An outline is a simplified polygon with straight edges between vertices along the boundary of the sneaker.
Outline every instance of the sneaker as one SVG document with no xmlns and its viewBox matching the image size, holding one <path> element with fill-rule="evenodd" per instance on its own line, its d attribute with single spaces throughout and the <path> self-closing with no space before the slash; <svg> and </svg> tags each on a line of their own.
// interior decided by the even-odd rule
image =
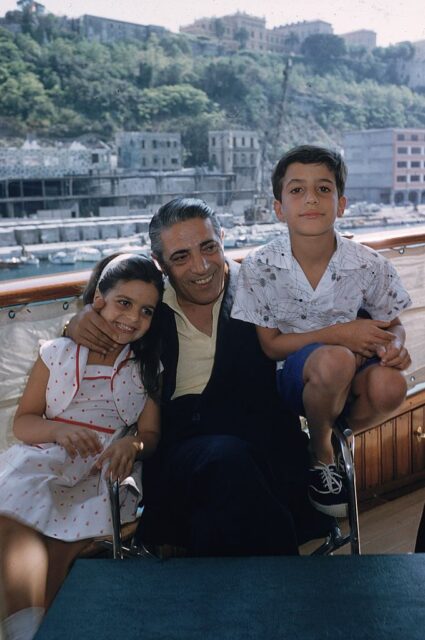
<svg viewBox="0 0 425 640">
<path fill-rule="evenodd" d="M 316 509 L 330 516 L 341 518 L 346 517 L 348 513 L 347 493 L 343 482 L 342 475 L 339 473 L 335 464 L 326 465 L 320 462 L 309 470 L 309 485 L 308 490 L 309 500 Z"/>
</svg>

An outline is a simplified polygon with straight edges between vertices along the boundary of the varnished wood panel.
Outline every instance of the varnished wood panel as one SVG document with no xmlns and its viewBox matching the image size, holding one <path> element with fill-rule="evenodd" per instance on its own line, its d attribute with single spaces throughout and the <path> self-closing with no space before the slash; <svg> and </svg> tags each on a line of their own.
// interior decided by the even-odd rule
<svg viewBox="0 0 425 640">
<path fill-rule="evenodd" d="M 381 462 L 380 441 L 380 433 L 379 429 L 375 428 L 369 430 L 364 433 L 364 442 L 365 452 L 364 461 L 365 489 L 377 486 L 380 482 L 380 466 Z"/>
<path fill-rule="evenodd" d="M 393 419 L 382 425 L 379 429 L 380 430 L 381 444 L 381 482 L 384 483 L 388 482 L 394 479 L 395 473 L 394 455 L 395 435 L 394 431 L 395 427 Z"/>
<path fill-rule="evenodd" d="M 409 475 L 412 471 L 411 458 L 411 437 L 410 414 L 407 413 L 397 417 L 395 421 L 396 431 L 395 453 L 396 465 L 396 478 L 402 478 Z"/>
</svg>

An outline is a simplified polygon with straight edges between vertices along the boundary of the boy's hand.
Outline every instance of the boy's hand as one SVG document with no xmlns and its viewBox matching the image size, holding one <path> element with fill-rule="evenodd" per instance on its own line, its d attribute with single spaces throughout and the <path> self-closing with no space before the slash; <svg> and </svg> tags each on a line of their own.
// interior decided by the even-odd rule
<svg viewBox="0 0 425 640">
<path fill-rule="evenodd" d="M 136 457 L 143 447 L 143 443 L 135 442 L 134 438 L 130 436 L 121 438 L 110 445 L 100 456 L 93 467 L 92 472 L 101 470 L 105 462 L 110 461 L 104 477 L 110 477 L 113 483 L 118 479 L 122 480 L 131 474 Z"/>
<path fill-rule="evenodd" d="M 396 338 L 385 346 L 382 345 L 378 346 L 376 353 L 381 360 L 381 365 L 395 368 L 401 370 L 407 369 L 411 363 L 411 359 L 408 351 L 398 338 Z"/>
<path fill-rule="evenodd" d="M 91 305 L 86 305 L 79 313 L 72 317 L 67 329 L 67 335 L 78 344 L 84 345 L 94 352 L 105 354 L 109 351 L 117 347 L 115 339 L 118 339 L 108 322 L 99 315 L 99 311 L 103 308 L 104 304 L 103 299 L 98 299 Z"/>
<path fill-rule="evenodd" d="M 56 443 L 65 448 L 70 457 L 74 459 L 79 455 L 83 458 L 96 455 L 102 451 L 102 446 L 98 437 L 95 431 L 75 425 L 64 425 L 58 424 L 54 434 Z"/>
<path fill-rule="evenodd" d="M 367 319 L 356 319 L 356 320 L 338 325 L 338 335 L 341 338 L 340 343 L 350 349 L 352 352 L 368 358 L 377 354 L 377 347 L 387 345 L 397 337 L 389 331 L 384 330 L 390 326 L 390 322 Z"/>
</svg>

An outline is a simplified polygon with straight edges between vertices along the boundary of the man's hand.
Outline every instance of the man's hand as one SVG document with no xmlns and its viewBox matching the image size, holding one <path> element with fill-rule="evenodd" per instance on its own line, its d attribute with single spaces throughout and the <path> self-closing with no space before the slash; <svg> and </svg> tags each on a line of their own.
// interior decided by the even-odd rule
<svg viewBox="0 0 425 640">
<path fill-rule="evenodd" d="M 55 430 L 54 437 L 54 441 L 65 449 L 71 458 L 74 459 L 79 455 L 83 458 L 99 454 L 103 448 L 95 431 L 76 425 L 64 425 L 58 424 Z"/>
<path fill-rule="evenodd" d="M 104 304 L 103 299 L 98 299 L 91 305 L 86 305 L 79 313 L 72 317 L 67 329 L 67 335 L 78 344 L 84 345 L 94 352 L 105 354 L 119 346 L 114 342 L 118 339 L 109 323 L 100 316 L 99 311 L 103 308 Z"/>
<path fill-rule="evenodd" d="M 136 441 L 134 437 L 126 436 L 114 442 L 103 452 L 96 462 L 92 470 L 93 472 L 101 470 L 106 461 L 110 461 L 104 477 L 109 477 L 113 483 L 118 479 L 122 480 L 131 474 L 134 463 L 137 455 L 143 448 L 143 443 Z"/>
<path fill-rule="evenodd" d="M 411 359 L 408 351 L 402 343 L 397 337 L 385 346 L 380 345 L 377 349 L 377 354 L 381 361 L 382 366 L 392 367 L 401 370 L 407 369 L 411 363 Z"/>
<path fill-rule="evenodd" d="M 390 327 L 390 322 L 367 319 L 357 319 L 353 321 L 336 325 L 339 344 L 347 347 L 354 353 L 368 358 L 376 355 L 379 347 L 385 347 L 397 337 L 385 328 Z"/>
</svg>

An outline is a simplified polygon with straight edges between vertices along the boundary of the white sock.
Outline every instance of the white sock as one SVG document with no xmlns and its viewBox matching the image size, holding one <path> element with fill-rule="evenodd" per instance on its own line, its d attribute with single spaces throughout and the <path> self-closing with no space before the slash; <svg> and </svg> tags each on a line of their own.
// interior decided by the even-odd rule
<svg viewBox="0 0 425 640">
<path fill-rule="evenodd" d="M 32 640 L 41 623 L 45 610 L 41 607 L 30 607 L 18 611 L 8 617 L 3 621 L 3 625 L 5 636 L 5 640 Z"/>
</svg>

